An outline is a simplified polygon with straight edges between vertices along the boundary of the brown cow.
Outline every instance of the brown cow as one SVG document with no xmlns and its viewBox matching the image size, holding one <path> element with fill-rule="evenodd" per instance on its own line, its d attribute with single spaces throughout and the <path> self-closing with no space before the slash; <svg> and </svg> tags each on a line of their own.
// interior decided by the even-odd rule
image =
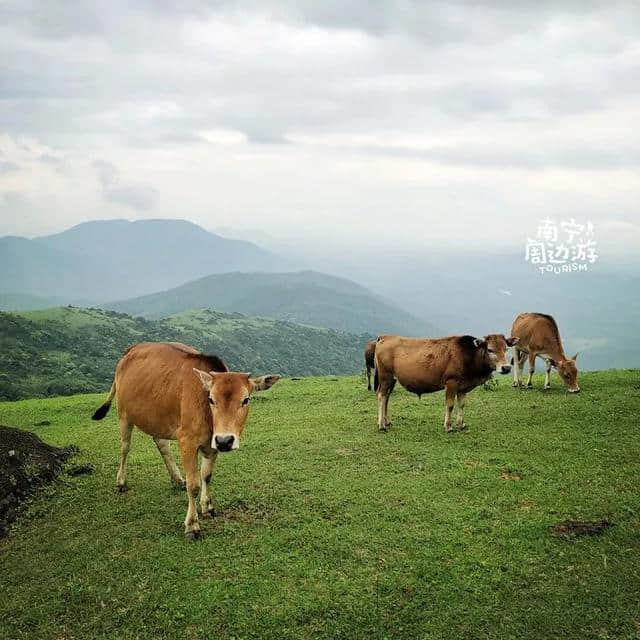
<svg viewBox="0 0 640 640">
<path fill-rule="evenodd" d="M 445 414 L 444 427 L 446 432 L 452 431 L 451 418 L 455 397 L 458 402 L 457 426 L 462 429 L 466 426 L 464 422 L 464 404 L 466 394 L 490 378 L 498 367 L 503 374 L 512 370 L 507 360 L 507 349 L 517 341 L 500 334 L 492 334 L 480 339 L 467 335 L 434 339 L 393 336 L 382 336 L 378 338 L 375 355 L 376 368 L 374 383 L 378 400 L 378 428 L 384 432 L 390 425 L 387 416 L 388 401 L 397 379 L 404 388 L 418 396 L 445 389 Z"/>
<path fill-rule="evenodd" d="M 117 478 L 118 491 L 126 491 L 126 465 L 133 427 L 136 426 L 153 438 L 162 456 L 172 481 L 179 486 L 186 485 L 171 455 L 169 440 L 177 440 L 185 473 L 188 498 L 188 509 L 185 521 L 185 534 L 192 539 L 199 537 L 200 529 L 195 500 L 200 492 L 200 505 L 203 516 L 213 517 L 214 511 L 211 499 L 208 494 L 208 486 L 218 453 L 237 449 L 247 416 L 252 392 L 267 389 L 279 380 L 279 376 L 273 375 L 251 378 L 245 373 L 229 372 L 221 358 L 201 354 L 191 347 L 178 343 L 140 343 L 127 350 L 117 364 L 114 380 L 107 400 L 93 415 L 93 420 L 100 420 L 107 414 L 113 399 L 117 395 L 121 442 L 121 455 Z M 198 476 L 198 452 L 204 456 Z"/>
<path fill-rule="evenodd" d="M 541 356 L 546 362 L 546 371 L 544 389 L 550 389 L 550 376 L 551 368 L 555 366 L 569 392 L 576 393 L 581 391 L 577 381 L 578 372 L 576 364 L 578 352 L 571 358 L 567 358 L 564 352 L 557 324 L 552 316 L 539 313 L 524 313 L 517 316 L 512 326 L 512 335 L 519 338 L 518 346 L 513 349 L 514 363 L 514 387 L 520 387 L 521 383 L 524 361 L 528 353 L 529 373 L 526 384 L 527 388 L 533 388 L 532 379 L 535 368 L 535 356 Z"/>
<path fill-rule="evenodd" d="M 375 367 L 375 357 L 376 341 L 372 340 L 367 343 L 365 347 L 364 354 L 366 372 L 367 382 L 367 388 L 370 392 L 371 388 L 371 373 Z"/>
</svg>

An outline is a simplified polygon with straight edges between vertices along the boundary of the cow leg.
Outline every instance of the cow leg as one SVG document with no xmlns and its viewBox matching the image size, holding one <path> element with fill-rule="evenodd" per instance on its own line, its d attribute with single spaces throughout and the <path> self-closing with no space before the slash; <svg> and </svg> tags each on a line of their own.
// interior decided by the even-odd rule
<svg viewBox="0 0 640 640">
<path fill-rule="evenodd" d="M 445 386 L 445 415 L 444 426 L 445 432 L 452 432 L 451 418 L 453 410 L 455 398 L 457 393 L 457 383 L 450 379 Z"/>
<path fill-rule="evenodd" d="M 200 506 L 203 517 L 208 517 L 212 518 L 215 516 L 215 512 L 211 498 L 208 492 L 208 487 L 211 479 L 213 468 L 217 460 L 217 453 L 213 453 L 210 457 L 204 457 L 202 461 L 200 472 L 201 483 L 200 502 Z"/>
<path fill-rule="evenodd" d="M 377 394 L 378 404 L 378 426 L 380 431 L 386 431 L 390 424 L 387 414 L 388 408 L 388 404 L 390 395 L 393 390 L 395 381 L 380 378 Z"/>
<path fill-rule="evenodd" d="M 170 441 L 166 439 L 154 438 L 154 441 L 162 457 L 167 469 L 172 482 L 176 486 L 180 488 L 185 488 L 185 482 L 173 458 L 170 447 Z"/>
<path fill-rule="evenodd" d="M 458 428 L 463 429 L 467 427 L 464 421 L 464 409 L 465 403 L 466 393 L 457 392 L 457 398 L 458 410 L 456 423 Z"/>
<path fill-rule="evenodd" d="M 528 355 L 529 372 L 527 381 L 526 386 L 528 388 L 533 388 L 532 382 L 533 376 L 535 369 L 535 364 L 536 354 L 531 350 Z"/>
<path fill-rule="evenodd" d="M 370 391 L 371 391 L 371 368 L 367 365 L 366 364 L 366 368 L 367 386 L 367 390 Z"/>
<path fill-rule="evenodd" d="M 200 534 L 200 528 L 196 504 L 196 499 L 200 491 L 200 481 L 198 467 L 198 448 L 187 441 L 180 441 L 181 456 L 186 478 L 186 484 L 188 500 L 188 508 L 184 524 L 185 526 L 185 535 L 192 540 L 199 538 Z"/>
<path fill-rule="evenodd" d="M 550 379 L 552 366 L 550 359 L 546 359 L 546 367 L 545 378 L 544 389 L 550 389 L 551 387 L 551 377 Z"/>
<path fill-rule="evenodd" d="M 520 351 L 514 345 L 512 353 L 513 353 L 514 367 L 513 371 L 514 373 L 514 379 L 513 386 L 517 388 L 521 385 L 522 371 L 520 356 Z"/>
<path fill-rule="evenodd" d="M 396 382 L 394 378 L 391 383 L 390 388 L 385 398 L 384 405 L 384 415 L 385 425 L 387 428 L 391 426 L 391 423 L 388 418 L 388 407 L 390 396 L 394 389 Z"/>
<path fill-rule="evenodd" d="M 125 492 L 128 488 L 126 483 L 127 467 L 127 459 L 130 447 L 133 425 L 129 424 L 128 420 L 124 417 L 120 419 L 120 434 L 121 438 L 120 463 L 117 475 L 117 488 L 120 493 Z"/>
</svg>

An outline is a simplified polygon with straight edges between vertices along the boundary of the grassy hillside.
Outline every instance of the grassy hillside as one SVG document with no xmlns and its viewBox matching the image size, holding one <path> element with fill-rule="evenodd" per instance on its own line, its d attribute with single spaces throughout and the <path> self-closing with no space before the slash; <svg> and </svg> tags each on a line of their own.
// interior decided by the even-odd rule
<svg viewBox="0 0 640 640">
<path fill-rule="evenodd" d="M 222 311 L 231 311 L 358 333 L 395 333 L 413 335 L 432 335 L 440 333 L 437 329 L 377 296 L 367 289 L 349 280 L 311 271 L 288 273 L 231 273 L 212 275 L 167 291 L 105 305 L 114 310 L 152 318 L 159 318 L 191 309 L 212 306 Z"/>
<path fill-rule="evenodd" d="M 159 321 L 152 321 L 107 311 L 64 307 L 16 314 L 0 313 L 0 400 L 106 390 L 110 386 L 116 362 L 128 346 L 139 341 L 180 341 L 194 346 L 203 352 L 221 355 L 232 369 L 260 373 L 279 373 L 285 375 L 313 375 L 333 373 L 353 373 L 362 367 L 362 347 L 370 335 L 359 336 L 326 329 L 318 329 L 286 322 L 246 317 L 240 314 L 228 314 L 205 310 L 182 314 Z"/>
<path fill-rule="evenodd" d="M 104 397 L 100 395 L 0 403 L 0 422 L 32 430 L 54 445 L 78 444 L 82 454 L 73 462 L 93 464 L 95 474 L 64 478 L 54 489 L 35 499 L 1 544 L 0 592 L 12 595 L 0 600 L 0 638 L 239 638 L 264 640 L 453 638 L 458 639 L 635 638 L 640 621 L 640 493 L 640 446 L 636 426 L 640 403 L 640 372 L 609 371 L 582 375 L 580 396 L 569 396 L 556 385 L 551 392 L 513 390 L 504 376 L 494 391 L 476 390 L 467 398 L 468 431 L 443 434 L 441 393 L 419 399 L 399 390 L 391 398 L 392 429 L 386 434 L 377 433 L 375 401 L 360 378 L 284 380 L 254 401 L 240 451 L 220 456 L 211 486 L 219 517 L 203 523 L 204 539 L 194 544 L 183 539 L 186 494 L 172 490 L 161 459 L 150 438 L 136 432 L 130 458 L 129 493 L 118 495 L 114 488 L 119 446 L 115 411 L 101 424 L 88 418 Z M 568 538 L 552 535 L 550 527 L 566 519 L 611 520 L 615 525 L 600 536 Z M 45 419 L 51 426 L 34 427 Z"/>
</svg>

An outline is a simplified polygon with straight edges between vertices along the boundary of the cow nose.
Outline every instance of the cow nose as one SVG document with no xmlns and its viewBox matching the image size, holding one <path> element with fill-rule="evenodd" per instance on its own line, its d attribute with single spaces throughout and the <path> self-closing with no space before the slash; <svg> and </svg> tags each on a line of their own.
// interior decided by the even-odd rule
<svg viewBox="0 0 640 640">
<path fill-rule="evenodd" d="M 226 436 L 215 436 L 215 440 L 216 448 L 220 451 L 225 452 L 231 450 L 234 440 L 234 435 L 228 435 Z"/>
<path fill-rule="evenodd" d="M 569 389 L 570 392 L 573 393 L 578 393 L 582 390 L 578 387 L 577 387 L 573 389 Z"/>
<path fill-rule="evenodd" d="M 506 374 L 510 372 L 511 370 L 511 366 L 509 365 L 502 365 L 501 368 L 501 372 L 502 374 Z"/>
</svg>

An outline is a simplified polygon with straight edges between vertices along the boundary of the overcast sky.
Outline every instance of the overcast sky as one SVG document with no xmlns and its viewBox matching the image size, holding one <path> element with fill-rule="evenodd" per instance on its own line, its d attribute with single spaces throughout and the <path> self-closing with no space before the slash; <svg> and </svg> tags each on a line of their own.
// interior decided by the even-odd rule
<svg viewBox="0 0 640 640">
<path fill-rule="evenodd" d="M 460 1 L 444 3 L 411 0 L 169 1 L 7 1 L 0 4 L 0 234 L 33 235 L 57 231 L 90 218 L 186 218 L 209 228 L 230 227 L 263 230 L 278 238 L 305 235 L 315 239 L 420 245 L 521 246 L 543 216 L 593 221 L 600 238 L 627 249 L 640 247 L 640 2 L 569 0 Z"/>
</svg>

